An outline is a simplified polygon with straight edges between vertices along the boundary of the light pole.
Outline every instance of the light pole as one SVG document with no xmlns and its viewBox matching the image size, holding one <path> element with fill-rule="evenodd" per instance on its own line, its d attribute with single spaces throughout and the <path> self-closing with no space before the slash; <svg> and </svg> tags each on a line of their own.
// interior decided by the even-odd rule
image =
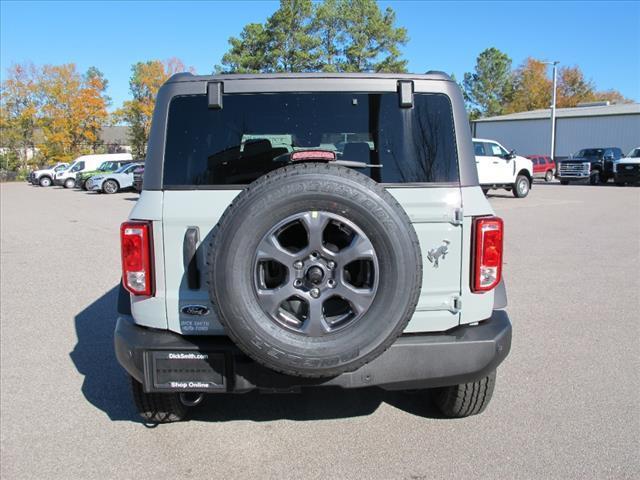
<svg viewBox="0 0 640 480">
<path fill-rule="evenodd" d="M 555 138 L 556 102 L 556 94 L 557 82 L 556 67 L 559 61 L 555 61 L 551 62 L 542 62 L 548 65 L 553 65 L 553 89 L 552 94 L 551 117 L 551 145 L 550 156 L 553 161 L 555 161 Z"/>
</svg>

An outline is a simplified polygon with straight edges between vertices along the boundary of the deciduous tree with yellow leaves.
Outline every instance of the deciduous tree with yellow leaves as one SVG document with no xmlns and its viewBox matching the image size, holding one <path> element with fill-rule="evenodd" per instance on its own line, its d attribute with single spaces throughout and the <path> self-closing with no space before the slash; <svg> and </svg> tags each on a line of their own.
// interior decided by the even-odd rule
<svg viewBox="0 0 640 480">
<path fill-rule="evenodd" d="M 106 94 L 107 83 L 100 71 L 92 67 L 84 75 L 79 72 L 74 64 L 48 65 L 39 68 L 29 64 L 12 66 L 7 72 L 6 80 L 2 83 L 1 120 L 2 145 L 6 150 L 6 156 L 17 158 L 17 164 L 12 170 L 24 170 L 35 152 L 34 161 L 54 162 L 70 160 L 79 155 L 97 151 L 100 143 L 100 132 L 108 117 L 107 107 L 110 101 Z"/>
<path fill-rule="evenodd" d="M 106 81 L 101 73 L 93 67 L 84 75 L 79 73 L 73 63 L 56 66 L 47 65 L 43 67 L 39 83 L 41 93 L 44 99 L 41 111 L 41 123 L 43 134 L 43 142 L 38 146 L 45 158 L 59 161 L 70 160 L 83 153 L 96 152 L 99 142 L 99 134 L 108 117 L 107 107 L 109 99 L 105 94 Z"/>
<path fill-rule="evenodd" d="M 158 90 L 167 79 L 175 73 L 185 71 L 185 67 L 182 61 L 176 58 L 172 58 L 165 61 L 156 60 L 135 63 L 132 67 L 132 74 L 129 82 L 132 99 L 124 102 L 123 107 L 116 112 L 116 116 L 130 125 L 130 140 L 134 156 L 141 158 L 145 156 L 155 101 Z"/>
<path fill-rule="evenodd" d="M 32 64 L 17 64 L 11 66 L 7 71 L 6 80 L 2 82 L 0 93 L 0 137 L 2 141 L 3 153 L 2 164 L 0 168 L 14 171 L 26 169 L 35 145 L 35 135 L 41 98 L 37 86 L 37 68 Z"/>
</svg>

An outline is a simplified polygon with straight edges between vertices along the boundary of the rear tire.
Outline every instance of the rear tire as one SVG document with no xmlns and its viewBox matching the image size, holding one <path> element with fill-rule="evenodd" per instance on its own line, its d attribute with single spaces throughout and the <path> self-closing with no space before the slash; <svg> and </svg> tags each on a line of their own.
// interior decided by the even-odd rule
<svg viewBox="0 0 640 480">
<path fill-rule="evenodd" d="M 545 174 L 545 176 L 544 178 L 546 182 L 551 182 L 553 179 L 553 174 L 552 170 L 548 170 Z"/>
<path fill-rule="evenodd" d="M 625 186 L 625 182 L 616 182 L 614 183 L 618 186 L 623 186 L 621 187 Z"/>
<path fill-rule="evenodd" d="M 600 182 L 601 184 L 601 176 L 599 171 L 597 170 L 593 172 L 590 177 L 589 180 L 590 185 L 598 185 Z"/>
<path fill-rule="evenodd" d="M 64 188 L 70 189 L 74 187 L 75 185 L 75 179 L 70 178 L 64 181 Z"/>
<path fill-rule="evenodd" d="M 494 389 L 496 376 L 495 370 L 487 376 L 475 382 L 468 383 L 435 389 L 432 392 L 432 399 L 443 415 L 449 418 L 463 418 L 483 412 L 489 403 L 492 397 Z"/>
<path fill-rule="evenodd" d="M 38 183 L 39 183 L 39 185 L 43 187 L 47 187 L 51 186 L 52 182 L 50 178 L 48 177 L 41 177 Z M 35 182 L 34 183 L 35 185 Z"/>
<path fill-rule="evenodd" d="M 175 393 L 145 393 L 141 384 L 131 376 L 131 385 L 134 402 L 139 413 L 146 422 L 153 423 L 169 423 L 183 421 L 187 416 L 189 409 L 180 401 L 179 394 Z"/>
<path fill-rule="evenodd" d="M 528 177 L 524 175 L 518 175 L 515 183 L 512 188 L 513 193 L 514 197 L 519 198 L 525 198 L 528 194 L 530 190 L 530 181 Z"/>
</svg>

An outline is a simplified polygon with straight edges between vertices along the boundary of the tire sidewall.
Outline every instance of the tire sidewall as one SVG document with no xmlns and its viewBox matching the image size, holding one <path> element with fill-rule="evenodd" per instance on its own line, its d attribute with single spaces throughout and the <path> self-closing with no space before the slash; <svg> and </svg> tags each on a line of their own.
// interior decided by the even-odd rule
<svg viewBox="0 0 640 480">
<path fill-rule="evenodd" d="M 102 189 L 105 193 L 109 194 L 113 194 L 118 192 L 118 187 L 115 181 L 113 180 L 106 180 L 103 185 Z M 108 191 L 110 190 L 106 187 L 109 185 L 113 185 L 114 188 L 113 191 Z"/>
<path fill-rule="evenodd" d="M 47 187 L 51 185 L 51 179 L 48 177 L 41 177 L 39 181 L 40 186 L 45 187 Z"/>
<path fill-rule="evenodd" d="M 239 204 L 217 235 L 213 268 L 209 270 L 212 299 L 222 318 L 233 320 L 225 323 L 230 335 L 249 354 L 271 368 L 305 376 L 317 376 L 323 372 L 349 371 L 351 365 L 359 366 L 385 349 L 389 338 L 395 339 L 403 330 L 417 303 L 421 278 L 421 260 L 415 233 L 406 215 L 404 219 L 386 202 L 381 200 L 377 192 L 359 182 L 324 174 L 309 174 L 302 180 L 298 174 L 286 177 L 274 185 L 265 185 L 257 191 L 248 194 L 248 200 Z M 278 222 L 294 214 L 313 210 L 337 213 L 356 224 L 370 239 L 378 257 L 378 289 L 370 308 L 358 321 L 342 330 L 319 337 L 309 337 L 284 329 L 262 310 L 258 302 L 253 279 L 255 252 L 263 236 Z M 391 317 L 401 318 L 399 322 L 388 321 Z M 358 173 L 367 183 L 372 181 Z"/>
<path fill-rule="evenodd" d="M 75 185 L 75 180 L 73 179 L 66 179 L 64 183 L 64 187 L 68 189 L 71 188 L 73 188 Z"/>
<path fill-rule="evenodd" d="M 516 182 L 513 189 L 515 196 L 519 198 L 523 198 L 527 196 L 530 190 L 530 182 L 526 176 L 522 175 L 517 175 Z M 522 187 L 526 183 L 526 187 L 524 187 L 524 192 Z"/>
</svg>

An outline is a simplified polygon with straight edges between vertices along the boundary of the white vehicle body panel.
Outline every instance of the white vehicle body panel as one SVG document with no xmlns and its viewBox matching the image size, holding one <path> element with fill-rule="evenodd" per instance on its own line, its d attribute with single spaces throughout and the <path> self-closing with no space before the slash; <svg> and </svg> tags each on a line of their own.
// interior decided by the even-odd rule
<svg viewBox="0 0 640 480">
<path fill-rule="evenodd" d="M 503 157 L 510 151 L 495 140 L 473 138 L 473 142 L 476 153 L 476 164 L 478 171 L 479 184 L 484 185 L 502 185 L 515 183 L 518 172 L 526 170 L 533 179 L 533 165 L 530 159 L 516 155 L 515 158 L 509 159 Z M 482 150 L 477 149 L 480 144 L 482 145 Z M 483 149 L 484 155 L 479 154 Z"/>
<path fill-rule="evenodd" d="M 121 153 L 117 154 L 106 154 L 84 155 L 76 158 L 69 168 L 57 174 L 55 178 L 58 182 L 63 182 L 69 178 L 76 179 L 76 174 L 81 172 L 97 170 L 100 165 L 105 161 L 114 160 L 132 160 L 133 158 L 130 153 Z"/>
<path fill-rule="evenodd" d="M 87 190 L 102 190 L 104 182 L 108 180 L 113 180 L 117 182 L 120 190 L 132 187 L 134 178 L 133 175 L 133 171 L 141 165 L 139 164 L 129 164 L 123 172 L 118 173 L 114 172 L 96 175 L 87 180 Z"/>
</svg>

